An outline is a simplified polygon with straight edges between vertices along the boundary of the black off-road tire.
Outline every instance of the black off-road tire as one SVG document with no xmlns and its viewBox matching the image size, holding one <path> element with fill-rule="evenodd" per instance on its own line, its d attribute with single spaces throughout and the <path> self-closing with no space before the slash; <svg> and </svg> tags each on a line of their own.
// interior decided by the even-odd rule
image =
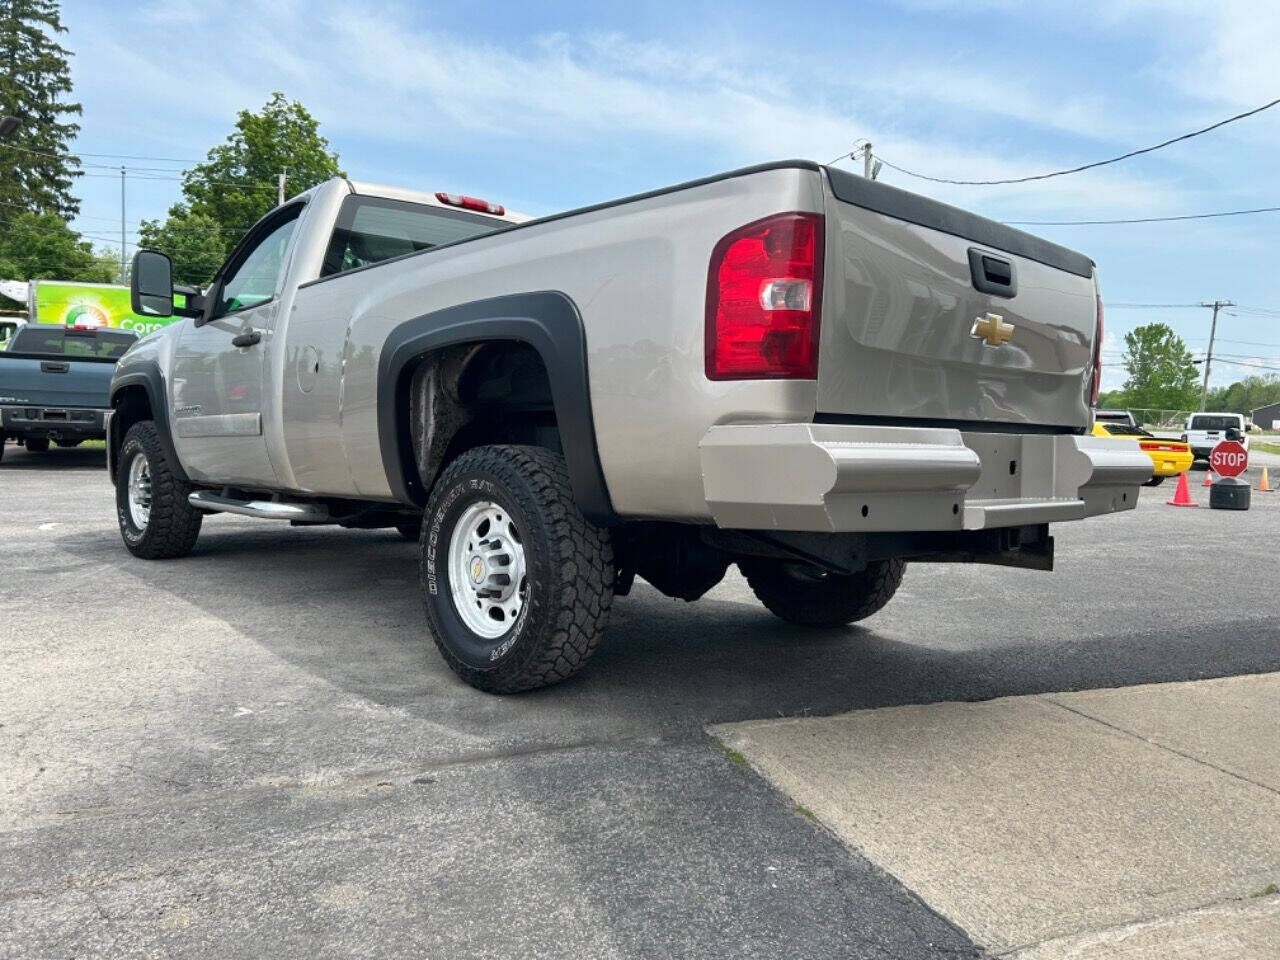
<svg viewBox="0 0 1280 960">
<path fill-rule="evenodd" d="M 191 487 L 176 477 L 161 445 L 157 429 L 152 421 L 141 421 L 130 427 L 121 446 L 115 475 L 118 522 L 126 548 L 135 556 L 145 559 L 169 559 L 187 555 L 193 549 L 199 534 L 204 514 L 187 502 Z M 138 456 L 146 456 L 151 477 L 151 508 L 145 528 L 140 528 L 134 523 L 129 508 L 128 480 L 133 462 Z"/>
<path fill-rule="evenodd" d="M 458 676 L 478 690 L 500 694 L 526 691 L 561 682 L 582 668 L 596 647 L 606 623 L 613 596 L 615 564 L 609 532 L 586 521 L 574 501 L 563 457 L 548 450 L 532 446 L 499 445 L 474 448 L 460 455 L 443 472 L 430 493 L 420 543 L 420 575 L 429 625 L 442 656 Z M 524 556 L 527 590 L 523 606 L 510 629 L 495 639 L 486 639 L 468 627 L 455 608 L 448 571 L 450 541 L 459 519 L 470 505 L 486 500 L 505 510 L 517 529 Z"/>
<path fill-rule="evenodd" d="M 860 573 L 845 575 L 826 572 L 800 564 L 761 558 L 740 561 L 739 566 L 754 594 L 770 612 L 788 623 L 810 627 L 829 627 L 842 626 L 867 618 L 885 606 L 894 595 L 902 580 L 906 565 L 902 560 L 873 561 Z"/>
<path fill-rule="evenodd" d="M 406 520 L 398 523 L 395 527 L 399 534 L 407 540 L 416 542 L 420 540 L 423 521 L 424 520 L 420 517 L 412 520 Z"/>
<path fill-rule="evenodd" d="M 28 438 L 24 441 L 24 445 L 27 451 L 41 453 L 48 451 L 50 444 L 48 437 L 40 437 L 38 438 Z"/>
</svg>

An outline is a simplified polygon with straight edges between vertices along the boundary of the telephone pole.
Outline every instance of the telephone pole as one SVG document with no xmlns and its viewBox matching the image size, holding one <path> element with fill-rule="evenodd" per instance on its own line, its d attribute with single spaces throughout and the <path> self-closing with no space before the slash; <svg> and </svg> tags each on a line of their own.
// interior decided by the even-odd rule
<svg viewBox="0 0 1280 960">
<path fill-rule="evenodd" d="M 1209 381 L 1214 344 L 1216 336 L 1216 326 L 1219 310 L 1224 307 L 1237 305 L 1233 302 L 1216 300 L 1212 302 L 1202 302 L 1200 306 L 1212 309 L 1211 332 L 1204 365 L 1204 372 L 1200 405 L 1200 411 L 1204 411 L 1206 406 L 1208 385 Z"/>
<path fill-rule="evenodd" d="M 120 259 L 120 283 L 126 283 L 126 248 L 125 244 L 126 230 L 126 212 L 125 208 L 126 198 L 126 168 L 122 165 L 120 170 L 121 178 L 121 215 L 120 226 L 121 236 Z"/>
<path fill-rule="evenodd" d="M 872 166 L 873 162 L 872 145 L 869 141 L 864 146 L 863 150 L 864 168 L 864 177 L 868 179 L 872 179 Z"/>
<path fill-rule="evenodd" d="M 287 169 L 281 171 L 278 175 L 278 206 L 282 206 L 285 202 L 285 192 Z"/>
</svg>

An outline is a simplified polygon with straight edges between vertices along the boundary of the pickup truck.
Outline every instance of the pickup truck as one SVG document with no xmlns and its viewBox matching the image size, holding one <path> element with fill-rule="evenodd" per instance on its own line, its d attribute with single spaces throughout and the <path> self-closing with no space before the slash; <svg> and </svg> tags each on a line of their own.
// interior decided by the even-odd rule
<svg viewBox="0 0 1280 960">
<path fill-rule="evenodd" d="M 1245 417 L 1241 414 L 1228 412 L 1205 412 L 1191 414 L 1188 418 L 1181 440 L 1191 447 L 1194 459 L 1207 461 L 1216 445 L 1227 438 L 1227 431 L 1234 430 L 1239 431 L 1239 441 L 1248 448 Z"/>
<path fill-rule="evenodd" d="M 106 435 L 105 425 L 109 408 L 108 394 L 115 363 L 137 339 L 134 333 L 90 327 L 27 324 L 18 328 L 7 350 L 0 352 L 0 459 L 5 437 L 17 440 L 33 452 L 47 451 L 51 440 L 64 447 L 73 447 L 87 439 L 103 439 Z"/>
<path fill-rule="evenodd" d="M 637 574 L 666 595 L 695 601 L 737 564 L 766 608 L 791 624 L 832 628 L 871 616 L 893 597 L 908 561 L 974 562 L 1052 569 L 1051 523 L 1132 509 L 1153 467 L 1134 441 L 1090 436 L 1098 386 L 1102 315 L 1092 260 L 1072 250 L 908 192 L 804 160 L 751 167 L 533 221 L 481 199 L 330 180 L 276 208 L 251 230 L 205 290 L 180 287 L 187 319 L 146 337 L 122 358 L 112 383 L 109 462 L 124 545 L 140 558 L 178 557 L 192 551 L 206 514 L 224 512 L 310 524 L 395 528 L 416 541 L 429 630 L 449 667 L 479 690 L 509 693 L 554 683 L 578 671 L 598 644 L 614 597 L 628 593 Z M 133 311 L 153 317 L 175 312 L 171 268 L 165 255 L 143 250 L 133 261 Z"/>
</svg>

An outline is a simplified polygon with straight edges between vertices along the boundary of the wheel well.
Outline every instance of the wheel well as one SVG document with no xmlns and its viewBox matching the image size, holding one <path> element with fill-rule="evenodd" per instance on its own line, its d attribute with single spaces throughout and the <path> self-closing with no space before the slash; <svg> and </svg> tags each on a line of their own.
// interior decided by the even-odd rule
<svg viewBox="0 0 1280 960">
<path fill-rule="evenodd" d="M 115 454 L 128 430 L 137 422 L 154 419 L 149 396 L 142 385 L 131 385 L 121 389 L 112 397 L 111 404 L 114 412 L 111 420 L 110 435 L 107 439 L 109 452 L 108 463 L 110 477 L 114 483 L 116 463 Z"/>
<path fill-rule="evenodd" d="M 518 340 L 468 342 L 425 353 L 406 374 L 410 380 L 410 418 L 402 427 L 408 431 L 414 455 L 412 464 L 405 464 L 406 469 L 416 469 L 421 490 L 428 491 L 442 468 L 464 451 L 487 444 L 515 443 L 539 446 L 562 452 L 562 448 L 549 374 L 541 356 L 534 347 Z"/>
</svg>

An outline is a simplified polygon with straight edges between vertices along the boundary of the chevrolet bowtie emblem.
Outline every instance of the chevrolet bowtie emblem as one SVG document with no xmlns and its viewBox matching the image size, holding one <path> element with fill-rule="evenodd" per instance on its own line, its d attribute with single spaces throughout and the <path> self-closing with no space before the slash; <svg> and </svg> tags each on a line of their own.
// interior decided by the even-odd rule
<svg viewBox="0 0 1280 960">
<path fill-rule="evenodd" d="M 974 338 L 983 340 L 987 346 L 1001 346 L 1012 338 L 1015 328 L 1013 324 L 1005 323 L 1002 316 L 994 313 L 988 313 L 984 316 L 977 318 L 974 323 L 970 335 Z"/>
</svg>

